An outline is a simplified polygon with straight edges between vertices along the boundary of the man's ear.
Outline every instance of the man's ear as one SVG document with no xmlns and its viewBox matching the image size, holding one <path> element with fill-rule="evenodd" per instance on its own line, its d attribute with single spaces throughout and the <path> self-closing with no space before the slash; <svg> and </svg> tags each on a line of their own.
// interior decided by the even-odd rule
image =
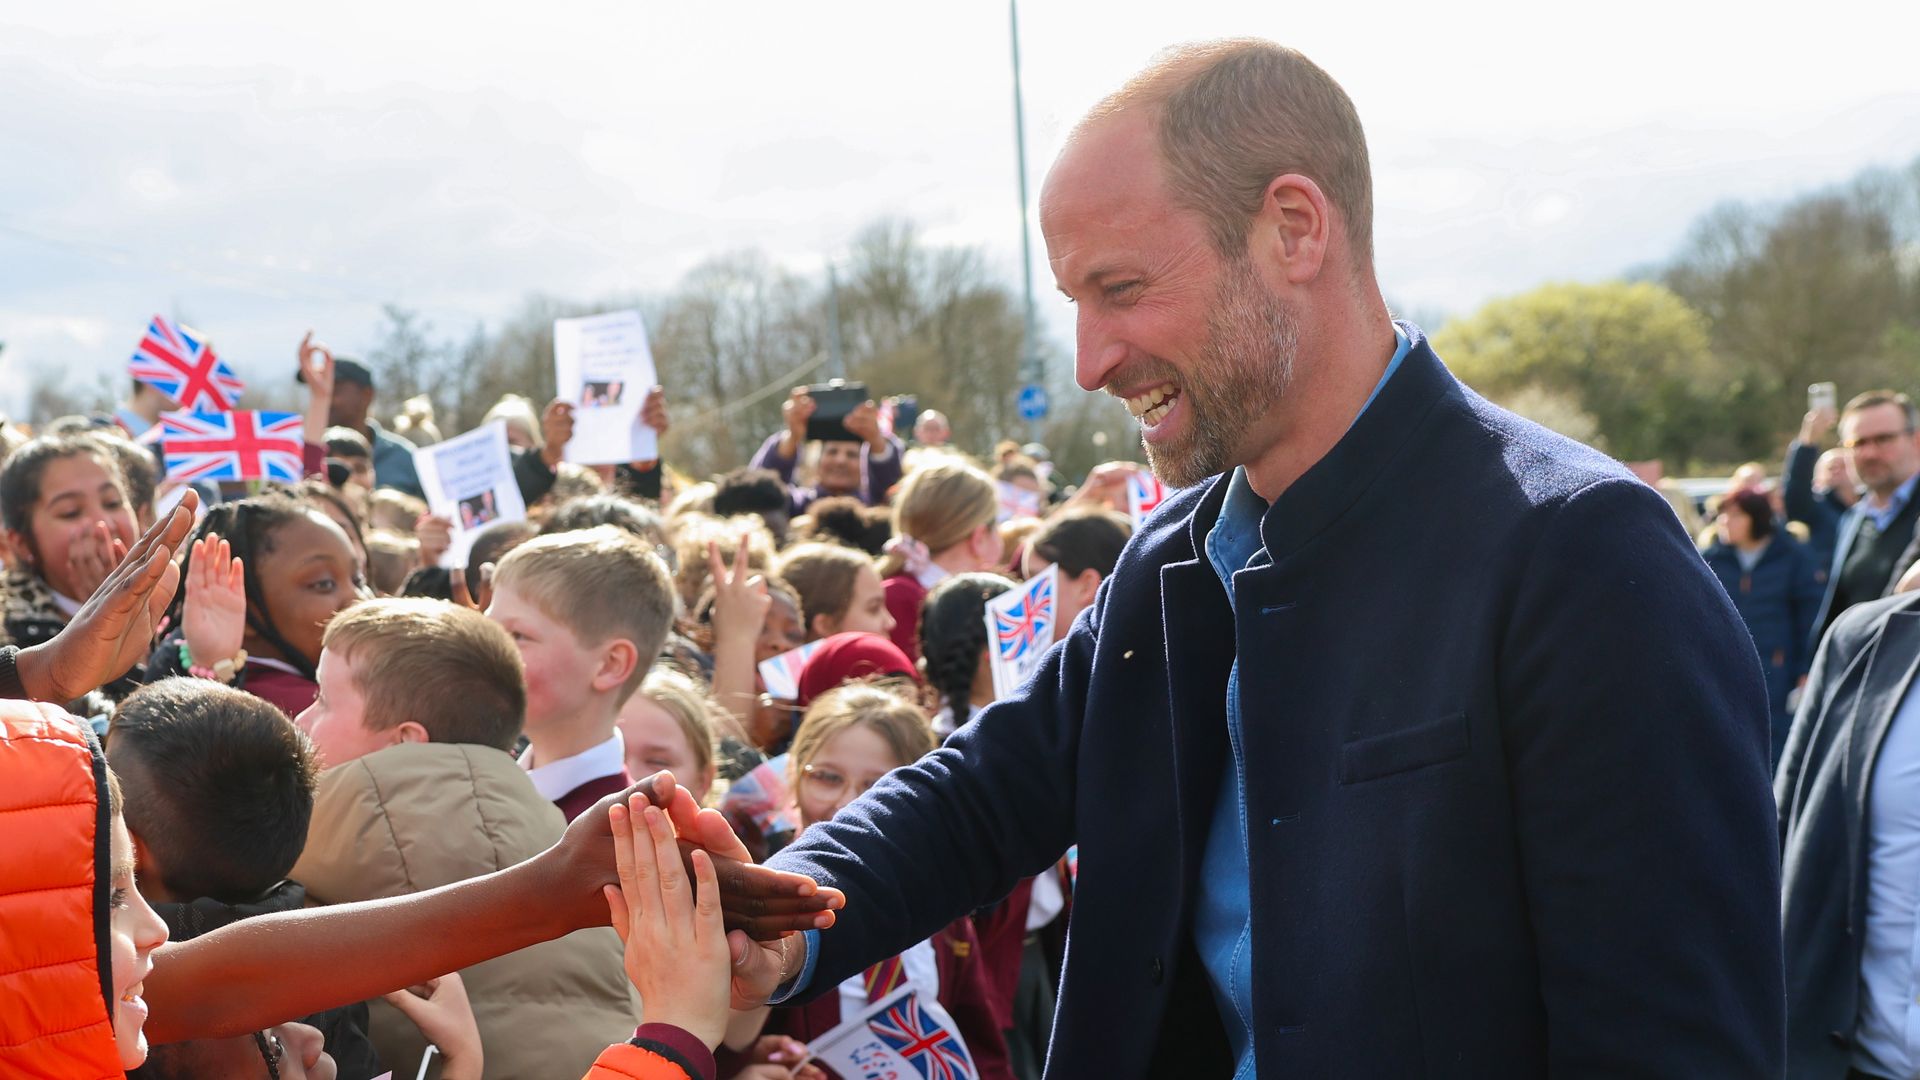
<svg viewBox="0 0 1920 1080">
<path fill-rule="evenodd" d="M 1294 285 L 1304 285 L 1317 277 L 1335 238 L 1334 212 L 1330 201 L 1315 181 L 1303 175 L 1291 173 L 1275 177 L 1266 187 L 1250 233 L 1250 253 L 1258 264 L 1264 264 L 1283 280 Z"/>
<path fill-rule="evenodd" d="M 639 662 L 638 649 L 632 641 L 622 638 L 616 638 L 603 647 L 601 664 L 593 677 L 592 686 L 594 690 L 601 692 L 611 691 L 625 684 L 632 675 Z"/>
<path fill-rule="evenodd" d="M 402 743 L 429 743 L 433 741 L 429 732 L 420 723 L 411 720 L 402 722 L 389 730 L 390 741 L 388 745 L 396 745 Z"/>
</svg>

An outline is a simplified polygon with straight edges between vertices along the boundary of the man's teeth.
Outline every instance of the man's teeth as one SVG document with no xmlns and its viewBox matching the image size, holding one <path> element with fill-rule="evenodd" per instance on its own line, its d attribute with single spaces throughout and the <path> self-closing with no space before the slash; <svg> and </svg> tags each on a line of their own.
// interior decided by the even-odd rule
<svg viewBox="0 0 1920 1080">
<path fill-rule="evenodd" d="M 1156 425 L 1168 413 L 1179 394 L 1178 389 L 1171 384 L 1162 385 L 1137 396 L 1125 399 L 1127 406 L 1132 415 L 1148 426 Z"/>
</svg>

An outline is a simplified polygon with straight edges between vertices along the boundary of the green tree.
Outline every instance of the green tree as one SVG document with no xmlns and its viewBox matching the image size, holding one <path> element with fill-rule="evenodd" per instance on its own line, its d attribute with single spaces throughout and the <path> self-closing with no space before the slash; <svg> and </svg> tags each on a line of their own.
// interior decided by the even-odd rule
<svg viewBox="0 0 1920 1080">
<path fill-rule="evenodd" d="M 1809 383 L 1833 380 L 1843 396 L 1883 385 L 1912 392 L 1920 387 L 1920 363 L 1910 344 L 1920 322 L 1920 159 L 1903 170 L 1869 169 L 1846 184 L 1805 195 L 1775 207 L 1736 203 L 1720 205 L 1697 221 L 1683 247 L 1661 274 L 1661 280 L 1708 318 L 1713 346 L 1724 367 L 1726 408 L 1718 423 L 1725 443 L 1720 458 L 1771 457 L 1800 420 Z"/>
<path fill-rule="evenodd" d="M 1461 379 L 1495 401 L 1526 407 L 1529 403 L 1552 402 L 1557 416 L 1591 418 L 1595 446 L 1624 459 L 1662 458 L 1675 468 L 1694 460 L 1707 426 L 1715 422 L 1720 388 L 1706 320 L 1671 291 L 1653 282 L 1552 285 L 1489 303 L 1470 317 L 1449 322 L 1433 339 L 1435 349 Z"/>
</svg>

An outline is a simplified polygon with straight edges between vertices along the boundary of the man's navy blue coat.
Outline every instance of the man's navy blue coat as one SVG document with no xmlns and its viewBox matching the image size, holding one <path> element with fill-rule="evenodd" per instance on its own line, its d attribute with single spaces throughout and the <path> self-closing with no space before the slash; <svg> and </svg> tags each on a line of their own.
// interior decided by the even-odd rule
<svg viewBox="0 0 1920 1080">
<path fill-rule="evenodd" d="M 1663 499 L 1606 458 L 1500 410 L 1466 390 L 1411 327 L 1412 353 L 1340 443 L 1276 501 L 1261 527 L 1273 565 L 1236 573 L 1233 608 L 1200 547 L 1226 492 L 1220 480 L 1174 495 L 1136 535 L 1098 599 L 1019 696 L 988 708 L 933 754 L 894 774 L 771 861 L 846 890 L 848 905 L 821 941 L 813 994 L 999 896 L 1078 841 L 1080 870 L 1048 1069 L 1050 1077 L 1228 1077 L 1232 1063 L 1190 932 L 1201 857 L 1227 754 L 1224 692 L 1239 642 L 1250 842 L 1255 1044 L 1261 1077 L 1777 1077 L 1784 1030 L 1777 835 L 1768 774 L 1768 706 L 1751 639 Z"/>
</svg>

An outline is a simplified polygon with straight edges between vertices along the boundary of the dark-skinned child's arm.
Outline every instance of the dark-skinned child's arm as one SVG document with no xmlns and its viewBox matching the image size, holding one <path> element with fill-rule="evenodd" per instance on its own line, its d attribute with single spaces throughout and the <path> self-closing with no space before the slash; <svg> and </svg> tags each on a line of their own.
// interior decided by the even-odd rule
<svg viewBox="0 0 1920 1080">
<path fill-rule="evenodd" d="M 154 1043 L 239 1035 L 301 1016 L 379 996 L 579 929 L 608 925 L 603 886 L 618 883 L 608 809 L 638 790 L 681 822 L 694 821 L 691 797 L 659 773 L 616 795 L 609 795 L 571 824 L 559 844 L 531 860 L 485 876 L 407 896 L 288 912 L 245 920 L 156 952 L 144 995 L 153 1010 L 147 1033 Z M 717 856 L 713 861 L 724 890 L 726 924 L 767 940 L 795 930 L 829 926 L 844 897 L 803 877 Z"/>
</svg>

